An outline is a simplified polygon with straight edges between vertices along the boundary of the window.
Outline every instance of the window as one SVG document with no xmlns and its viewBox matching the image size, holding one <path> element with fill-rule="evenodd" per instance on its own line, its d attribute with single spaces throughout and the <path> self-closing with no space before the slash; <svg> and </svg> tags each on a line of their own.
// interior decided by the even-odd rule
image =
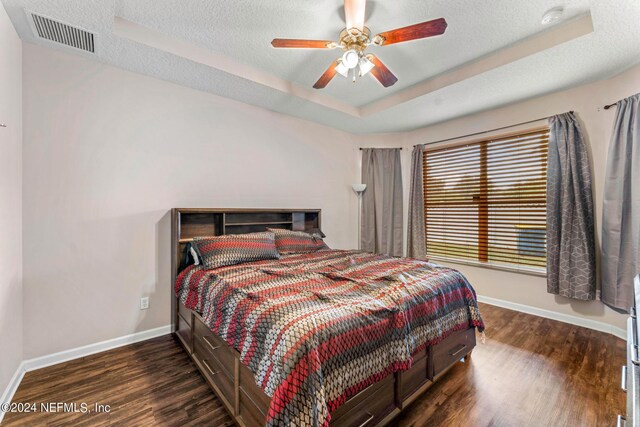
<svg viewBox="0 0 640 427">
<path fill-rule="evenodd" d="M 427 253 L 430 257 L 450 259 L 483 264 L 544 272 L 546 265 L 546 197 L 547 153 L 549 129 L 545 128 L 442 148 L 427 149 L 423 156 L 425 226 Z"/>
</svg>

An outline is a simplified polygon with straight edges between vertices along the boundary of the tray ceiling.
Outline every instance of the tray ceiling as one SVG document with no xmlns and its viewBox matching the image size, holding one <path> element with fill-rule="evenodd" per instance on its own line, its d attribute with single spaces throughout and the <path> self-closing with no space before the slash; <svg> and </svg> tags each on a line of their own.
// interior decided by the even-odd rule
<svg viewBox="0 0 640 427">
<path fill-rule="evenodd" d="M 326 68 L 341 53 L 337 51 L 273 49 L 269 44 L 274 37 L 320 39 L 336 39 L 344 24 L 341 0 L 200 1 L 132 0 L 2 0 L 22 40 L 85 56 L 112 65 L 356 133 L 404 131 L 615 75 L 640 61 L 640 2 L 633 0 L 516 1 L 512 0 L 478 1 L 368 0 L 367 25 L 375 33 L 444 16 L 449 25 L 443 36 L 388 46 L 370 48 L 399 78 L 398 84 L 386 89 L 367 75 L 354 84 L 338 75 L 322 92 L 310 88 Z M 26 10 L 96 33 L 96 54 L 86 54 L 36 38 L 28 21 Z M 543 27 L 539 21 L 546 10 L 559 5 L 566 7 L 562 21 L 551 28 Z M 564 35 L 562 42 L 536 43 L 542 48 L 523 53 L 544 30 Z M 569 36 L 571 22 L 591 13 L 592 29 Z M 172 44 L 193 47 L 200 57 L 180 57 L 166 47 Z M 141 28 L 147 41 L 129 35 L 118 22 Z M 497 60 L 506 52 L 517 53 L 520 48 L 523 54 L 503 63 Z M 483 59 L 494 65 L 474 73 L 474 64 Z M 455 73 L 463 75 L 458 81 L 441 83 Z M 220 63 L 232 65 L 221 69 Z M 441 84 L 428 86 L 433 80 Z M 188 47 L 176 52 L 192 50 Z"/>
</svg>

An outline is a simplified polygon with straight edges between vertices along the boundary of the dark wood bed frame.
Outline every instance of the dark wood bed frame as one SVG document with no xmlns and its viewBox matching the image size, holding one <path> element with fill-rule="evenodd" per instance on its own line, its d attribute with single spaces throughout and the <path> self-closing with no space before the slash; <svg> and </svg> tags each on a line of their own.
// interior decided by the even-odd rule
<svg viewBox="0 0 640 427">
<path fill-rule="evenodd" d="M 256 384 L 253 373 L 239 361 L 239 354 L 205 325 L 199 313 L 188 309 L 176 299 L 173 291 L 175 282 L 187 244 L 195 236 L 212 236 L 262 231 L 267 227 L 274 227 L 305 231 L 321 228 L 321 211 L 304 209 L 227 209 L 177 208 L 172 210 L 172 319 L 174 335 L 192 359 L 202 375 L 238 425 L 245 427 L 264 426 L 270 399 Z M 331 414 L 331 426 L 367 426 L 386 425 L 406 407 L 438 380 L 457 362 L 468 357 L 476 344 L 474 327 L 454 333 L 437 345 L 428 347 L 414 357 L 413 367 L 406 371 L 393 373 L 362 391 L 350 399 Z"/>
</svg>

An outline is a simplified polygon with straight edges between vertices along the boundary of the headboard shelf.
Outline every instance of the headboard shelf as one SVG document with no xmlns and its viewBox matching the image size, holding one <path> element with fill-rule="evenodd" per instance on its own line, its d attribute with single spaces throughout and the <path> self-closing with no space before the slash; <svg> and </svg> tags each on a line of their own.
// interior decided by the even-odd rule
<svg viewBox="0 0 640 427">
<path fill-rule="evenodd" d="M 194 238 L 182 238 L 184 239 L 179 239 L 179 243 L 181 244 L 190 243 L 194 241 Z M 205 237 L 207 238 L 212 237 L 216 237 L 214 236 L 197 236 L 200 237 Z"/>
<path fill-rule="evenodd" d="M 264 226 L 273 225 L 282 225 L 293 224 L 293 221 L 279 221 L 275 222 L 248 222 L 244 223 L 244 222 L 233 223 L 225 222 L 225 226 L 241 226 L 266 225 Z"/>
<path fill-rule="evenodd" d="M 321 209 L 240 209 L 174 208 L 172 212 L 172 235 L 174 247 L 174 257 L 173 264 L 176 274 L 188 242 L 192 242 L 194 237 L 210 237 L 228 234 L 238 234 L 263 231 L 270 227 L 277 227 L 300 231 L 308 231 L 320 228 Z"/>
</svg>

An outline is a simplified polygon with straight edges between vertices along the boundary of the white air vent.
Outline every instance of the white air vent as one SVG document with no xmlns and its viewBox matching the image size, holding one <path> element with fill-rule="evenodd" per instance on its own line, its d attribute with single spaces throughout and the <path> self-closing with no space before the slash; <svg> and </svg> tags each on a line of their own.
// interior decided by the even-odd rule
<svg viewBox="0 0 640 427">
<path fill-rule="evenodd" d="M 30 16 L 34 35 L 39 38 L 61 44 L 90 53 L 95 53 L 95 34 L 87 31 L 80 28 L 71 26 L 53 19 L 42 16 L 28 11 L 26 15 Z"/>
</svg>

